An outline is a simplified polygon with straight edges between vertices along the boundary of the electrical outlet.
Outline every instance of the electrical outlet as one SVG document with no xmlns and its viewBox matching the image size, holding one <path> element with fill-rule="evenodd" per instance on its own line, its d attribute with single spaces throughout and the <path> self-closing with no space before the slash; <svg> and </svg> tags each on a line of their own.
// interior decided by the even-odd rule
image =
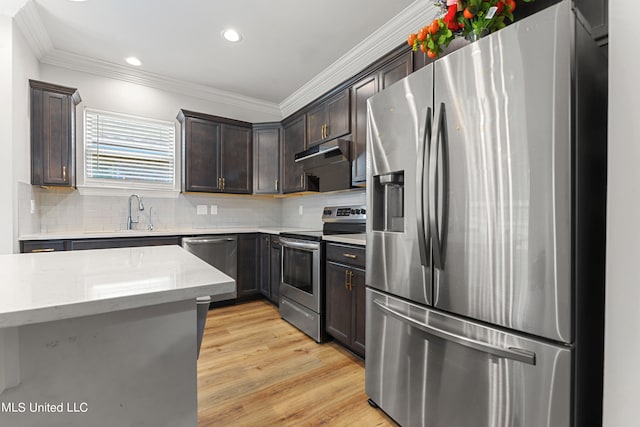
<svg viewBox="0 0 640 427">
<path fill-rule="evenodd" d="M 35 200 L 30 200 L 30 212 L 31 214 L 35 214 L 36 212 L 36 207 Z"/>
<path fill-rule="evenodd" d="M 299 205 L 299 215 L 303 215 L 303 205 Z"/>
<path fill-rule="evenodd" d="M 210 205 L 210 214 L 213 215 L 217 215 L 218 213 L 218 209 L 217 205 Z"/>
<path fill-rule="evenodd" d="M 207 215 L 208 209 L 207 210 L 207 205 L 197 205 L 197 215 Z"/>
</svg>

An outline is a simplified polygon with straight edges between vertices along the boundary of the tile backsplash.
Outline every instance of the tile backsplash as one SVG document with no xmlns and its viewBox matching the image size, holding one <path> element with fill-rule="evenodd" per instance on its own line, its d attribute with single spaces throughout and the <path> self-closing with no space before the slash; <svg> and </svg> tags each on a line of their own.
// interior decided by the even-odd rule
<svg viewBox="0 0 640 427">
<path fill-rule="evenodd" d="M 144 211 L 136 210 L 136 200 L 132 201 L 132 218 L 140 221 L 134 225 L 134 229 L 147 229 L 150 217 L 155 230 L 194 229 L 240 226 L 282 226 L 318 229 L 322 227 L 321 215 L 323 206 L 365 203 L 365 190 L 354 190 L 349 192 L 326 193 L 282 198 L 230 195 L 209 195 L 181 194 L 176 198 L 164 198 L 142 197 Z M 20 183 L 18 188 L 19 210 L 19 231 L 20 235 L 36 233 L 93 232 L 127 230 L 128 196 L 96 196 L 82 195 L 77 191 L 68 189 L 42 188 Z M 31 214 L 32 200 L 35 210 Z M 198 211 L 207 213 L 199 215 Z"/>
</svg>

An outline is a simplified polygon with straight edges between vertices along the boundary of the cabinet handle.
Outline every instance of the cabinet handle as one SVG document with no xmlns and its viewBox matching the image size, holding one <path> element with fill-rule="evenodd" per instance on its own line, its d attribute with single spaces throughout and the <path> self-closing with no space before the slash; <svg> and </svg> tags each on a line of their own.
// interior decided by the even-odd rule
<svg viewBox="0 0 640 427">
<path fill-rule="evenodd" d="M 352 291 L 353 285 L 352 287 L 353 272 L 349 270 L 348 272 L 349 274 L 349 282 L 348 280 L 349 287 L 349 291 Z"/>
<path fill-rule="evenodd" d="M 349 287 L 349 285 L 348 281 L 349 277 L 349 271 L 347 270 L 345 270 L 345 287 L 348 291 Z"/>
<path fill-rule="evenodd" d="M 328 129 L 328 125 L 326 123 L 325 125 L 325 136 L 323 137 L 327 138 L 329 135 Z"/>
<path fill-rule="evenodd" d="M 217 181 L 218 185 L 217 183 L 218 189 L 222 189 L 221 180 L 221 178 L 218 178 Z"/>
<path fill-rule="evenodd" d="M 300 187 L 303 188 L 304 188 L 304 175 L 303 173 L 300 177 Z"/>
<path fill-rule="evenodd" d="M 66 181 L 67 180 L 66 175 L 67 175 L 66 172 L 66 166 L 62 166 L 62 169 L 63 181 Z"/>
<path fill-rule="evenodd" d="M 33 253 L 49 252 L 53 252 L 56 250 L 53 248 L 42 248 L 38 249 L 34 249 L 30 251 Z"/>
<path fill-rule="evenodd" d="M 323 124 L 322 127 L 322 133 L 321 137 L 324 138 L 325 138 L 325 124 Z"/>
<path fill-rule="evenodd" d="M 348 253 L 343 253 L 343 256 L 351 259 L 357 259 L 357 255 L 352 254 Z"/>
<path fill-rule="evenodd" d="M 226 187 L 226 181 L 224 177 L 222 179 L 223 191 Z"/>
<path fill-rule="evenodd" d="M 278 179 L 275 179 L 275 191 L 278 192 Z"/>
</svg>

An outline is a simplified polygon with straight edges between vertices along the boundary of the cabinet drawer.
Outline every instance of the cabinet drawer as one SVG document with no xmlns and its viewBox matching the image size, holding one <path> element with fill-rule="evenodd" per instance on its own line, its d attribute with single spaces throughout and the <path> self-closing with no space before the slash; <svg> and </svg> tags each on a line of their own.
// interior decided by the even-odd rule
<svg viewBox="0 0 640 427">
<path fill-rule="evenodd" d="M 49 241 L 26 241 L 22 242 L 22 248 L 21 252 L 24 253 L 51 252 L 56 251 L 64 251 L 65 247 L 64 240 L 51 240 Z"/>
<path fill-rule="evenodd" d="M 326 247 L 326 256 L 327 260 L 359 267 L 364 268 L 365 266 L 365 249 L 361 247 L 331 243 L 328 243 Z"/>
</svg>

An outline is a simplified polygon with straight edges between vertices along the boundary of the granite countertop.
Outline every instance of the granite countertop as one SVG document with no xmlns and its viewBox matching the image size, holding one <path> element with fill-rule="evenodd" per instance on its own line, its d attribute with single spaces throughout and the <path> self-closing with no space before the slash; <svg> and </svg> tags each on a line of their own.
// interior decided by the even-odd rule
<svg viewBox="0 0 640 427">
<path fill-rule="evenodd" d="M 145 230 L 94 231 L 75 231 L 47 233 L 20 234 L 19 241 L 51 240 L 62 239 L 79 239 L 102 238 L 137 237 L 168 236 L 220 234 L 255 233 L 261 233 L 278 235 L 283 232 L 308 231 L 308 228 L 284 227 L 239 226 L 237 227 L 224 227 L 204 229 L 180 229 L 158 230 L 149 231 Z"/>
<path fill-rule="evenodd" d="M 331 242 L 344 243 L 352 244 L 357 245 L 366 246 L 366 233 L 360 233 L 358 234 L 349 234 L 327 235 L 323 236 L 323 240 Z"/>
<path fill-rule="evenodd" d="M 126 248 L 27 254 L 0 255 L 0 328 L 17 326 L 103 313 L 192 299 L 201 296 L 229 293 L 235 291 L 236 285 L 233 279 L 178 246 L 158 246 L 152 247 Z"/>
</svg>

